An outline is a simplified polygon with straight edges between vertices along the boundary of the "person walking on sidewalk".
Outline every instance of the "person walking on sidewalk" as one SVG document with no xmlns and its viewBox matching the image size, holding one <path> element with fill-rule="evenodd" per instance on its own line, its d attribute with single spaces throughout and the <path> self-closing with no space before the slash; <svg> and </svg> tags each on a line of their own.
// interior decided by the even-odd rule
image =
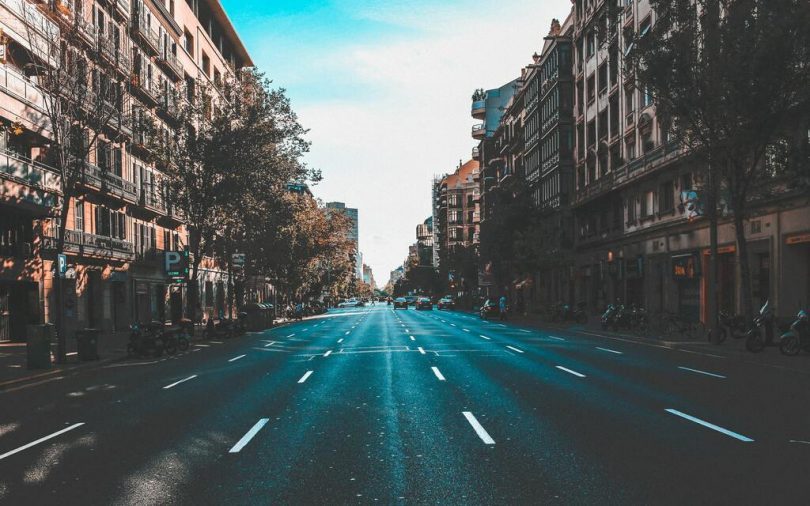
<svg viewBox="0 0 810 506">
<path fill-rule="evenodd" d="M 507 300 L 505 295 L 502 295 L 499 300 L 499 312 L 500 320 L 504 322 L 507 318 Z"/>
</svg>

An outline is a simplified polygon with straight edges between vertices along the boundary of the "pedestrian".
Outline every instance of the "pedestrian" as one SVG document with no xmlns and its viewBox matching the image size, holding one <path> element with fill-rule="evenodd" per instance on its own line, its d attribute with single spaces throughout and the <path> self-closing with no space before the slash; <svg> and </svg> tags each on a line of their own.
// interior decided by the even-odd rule
<svg viewBox="0 0 810 506">
<path fill-rule="evenodd" d="M 502 295 L 499 300 L 499 310 L 500 320 L 504 322 L 507 318 L 507 300 L 505 295 Z"/>
</svg>

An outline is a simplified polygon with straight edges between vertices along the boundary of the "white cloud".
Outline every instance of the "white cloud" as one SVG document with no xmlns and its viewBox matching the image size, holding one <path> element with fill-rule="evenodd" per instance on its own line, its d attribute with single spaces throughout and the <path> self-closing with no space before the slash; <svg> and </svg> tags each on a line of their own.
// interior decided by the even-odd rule
<svg viewBox="0 0 810 506">
<path fill-rule="evenodd" d="M 571 10 L 569 0 L 548 0 L 530 3 L 512 0 L 503 2 L 469 2 L 463 6 L 422 9 L 406 3 L 405 7 L 370 8 L 359 15 L 367 18 L 412 28 L 420 34 L 406 39 L 399 37 L 363 45 L 351 44 L 331 49 L 321 77 L 341 83 L 355 83 L 358 89 L 369 91 L 346 100 L 323 102 L 312 96 L 298 110 L 303 124 L 311 129 L 312 151 L 307 160 L 324 171 L 325 180 L 315 190 L 324 200 L 341 200 L 360 208 L 361 249 L 381 282 L 406 257 L 408 244 L 415 242 L 415 228 L 430 212 L 430 183 L 433 175 L 453 170 L 460 159 L 468 159 L 474 143 L 470 136 L 470 96 L 475 87 L 494 88 L 518 76 L 521 68 L 530 62 L 532 53 L 540 49 L 553 17 L 562 18 Z"/>
</svg>

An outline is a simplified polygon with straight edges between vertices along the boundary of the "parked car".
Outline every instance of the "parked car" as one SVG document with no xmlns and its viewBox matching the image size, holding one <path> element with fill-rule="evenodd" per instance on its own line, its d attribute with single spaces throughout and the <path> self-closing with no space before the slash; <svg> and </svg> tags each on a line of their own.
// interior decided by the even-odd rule
<svg viewBox="0 0 810 506">
<path fill-rule="evenodd" d="M 404 298 L 408 305 L 415 305 L 418 299 L 418 297 L 416 296 L 405 296 Z"/>
<path fill-rule="evenodd" d="M 437 307 L 439 310 L 446 309 L 454 309 L 455 305 L 454 306 L 454 302 L 451 298 L 447 297 L 444 297 L 438 301 Z"/>
<path fill-rule="evenodd" d="M 482 319 L 486 320 L 492 317 L 497 318 L 500 316 L 499 305 L 497 301 L 489 299 L 484 302 L 479 311 L 479 314 Z"/>
<path fill-rule="evenodd" d="M 394 299 L 394 310 L 399 309 L 408 309 L 408 303 L 406 299 L 402 297 L 401 297 Z"/>
<path fill-rule="evenodd" d="M 430 298 L 426 297 L 420 297 L 416 303 L 416 310 L 433 310 L 433 304 Z"/>
</svg>

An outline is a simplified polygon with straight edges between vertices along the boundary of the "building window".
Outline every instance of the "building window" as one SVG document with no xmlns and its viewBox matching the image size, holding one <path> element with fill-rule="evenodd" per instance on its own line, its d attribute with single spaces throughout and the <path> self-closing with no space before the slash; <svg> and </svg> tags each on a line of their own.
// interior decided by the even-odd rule
<svg viewBox="0 0 810 506">
<path fill-rule="evenodd" d="M 594 32 L 590 31 L 587 36 L 586 46 L 587 56 L 589 58 L 593 56 L 595 52 L 595 39 Z"/>
<path fill-rule="evenodd" d="M 651 216 L 653 212 L 654 200 L 654 191 L 646 191 L 642 196 L 641 202 L 640 217 L 645 218 Z"/>
<path fill-rule="evenodd" d="M 587 80 L 587 86 L 588 102 L 589 104 L 594 101 L 595 97 L 595 76 L 592 74 Z"/>
<path fill-rule="evenodd" d="M 660 187 L 659 192 L 659 213 L 666 213 L 671 212 L 674 208 L 674 186 L 672 180 L 664 182 Z"/>
<path fill-rule="evenodd" d="M 627 205 L 627 224 L 631 224 L 635 223 L 637 219 L 636 212 L 636 200 L 635 196 L 629 196 L 626 203 Z"/>
<path fill-rule="evenodd" d="M 207 54 L 203 51 L 202 50 L 201 65 L 202 69 L 206 76 L 210 77 L 211 73 L 211 64 L 210 59 Z"/>
<path fill-rule="evenodd" d="M 84 203 L 81 201 L 75 201 L 75 207 L 74 214 L 75 218 L 74 229 L 78 231 L 84 231 Z"/>
<path fill-rule="evenodd" d="M 184 48 L 189 54 L 193 56 L 194 52 L 194 37 L 186 27 L 184 30 L 184 37 L 183 42 Z"/>
</svg>

